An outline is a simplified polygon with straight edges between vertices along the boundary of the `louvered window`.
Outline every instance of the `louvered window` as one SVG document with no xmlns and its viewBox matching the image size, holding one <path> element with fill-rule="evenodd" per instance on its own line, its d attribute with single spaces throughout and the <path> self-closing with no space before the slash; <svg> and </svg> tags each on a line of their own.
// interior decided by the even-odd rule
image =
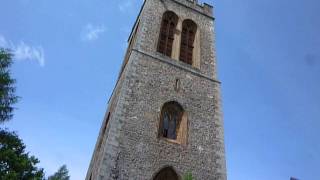
<svg viewBox="0 0 320 180">
<path fill-rule="evenodd" d="M 159 38 L 158 47 L 158 52 L 159 52 L 167 56 L 171 57 L 172 52 L 172 48 L 174 39 L 174 35 L 176 28 L 176 27 L 178 20 L 178 16 L 174 13 L 170 11 L 166 12 L 165 12 L 163 16 L 162 21 Z"/>
<path fill-rule="evenodd" d="M 193 53 L 195 37 L 197 29 L 197 25 L 191 20 L 185 20 L 183 23 L 182 27 L 180 53 L 180 58 L 179 58 L 181 61 L 186 63 L 192 65 L 193 61 Z"/>
</svg>

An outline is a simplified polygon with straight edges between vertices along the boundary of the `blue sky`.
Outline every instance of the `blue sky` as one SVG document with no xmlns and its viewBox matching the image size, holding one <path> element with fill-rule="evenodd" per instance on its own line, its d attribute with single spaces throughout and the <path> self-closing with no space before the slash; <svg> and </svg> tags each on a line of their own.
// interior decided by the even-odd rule
<svg viewBox="0 0 320 180">
<path fill-rule="evenodd" d="M 314 0 L 240 0 L 208 0 L 207 3 L 214 5 L 216 21 L 216 42 L 218 61 L 219 79 L 222 85 L 227 164 L 229 180 L 282 180 L 294 176 L 304 180 L 320 180 L 319 166 L 320 160 L 320 38 L 320 1 Z M 61 164 L 67 164 L 73 180 L 84 179 L 108 100 L 114 86 L 127 45 L 126 41 L 143 0 L 70 0 L 66 1 L 28 0 L 3 0 L 1 4 L 0 46 L 11 48 L 15 54 L 15 62 L 12 68 L 13 75 L 17 80 L 17 94 L 23 98 L 16 106 L 15 117 L 5 126 L 17 131 L 27 145 L 27 149 L 41 160 L 40 166 L 45 168 L 47 174 L 52 174 Z"/>
</svg>

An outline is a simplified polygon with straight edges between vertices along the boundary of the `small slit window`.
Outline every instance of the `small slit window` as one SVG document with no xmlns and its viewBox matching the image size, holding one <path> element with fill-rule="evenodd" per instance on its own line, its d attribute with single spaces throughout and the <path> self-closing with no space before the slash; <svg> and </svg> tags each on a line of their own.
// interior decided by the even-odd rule
<svg viewBox="0 0 320 180">
<path fill-rule="evenodd" d="M 103 127 L 101 137 L 102 135 L 102 137 L 99 142 L 98 146 L 98 150 L 100 150 L 103 140 L 105 136 L 105 135 L 108 125 L 110 117 L 110 112 L 109 112 L 106 119 L 105 123 Z"/>
<path fill-rule="evenodd" d="M 176 27 L 178 22 L 178 17 L 174 12 L 168 11 L 166 12 L 165 12 L 163 16 L 161 25 L 157 51 L 167 56 L 171 57 L 175 31 L 176 31 Z"/>
</svg>

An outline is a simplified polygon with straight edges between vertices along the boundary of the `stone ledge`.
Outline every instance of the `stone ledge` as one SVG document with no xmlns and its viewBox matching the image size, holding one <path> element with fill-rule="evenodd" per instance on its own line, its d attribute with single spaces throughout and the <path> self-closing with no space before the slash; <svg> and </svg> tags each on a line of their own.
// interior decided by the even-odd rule
<svg viewBox="0 0 320 180">
<path fill-rule="evenodd" d="M 177 60 L 170 60 L 170 58 L 166 57 L 157 56 L 140 50 L 134 49 L 131 50 L 141 54 L 151 57 L 152 59 L 160 61 L 174 66 L 178 68 L 182 69 L 200 77 L 202 77 L 215 83 L 221 84 L 221 82 L 217 80 L 202 74 L 199 70 L 193 69 L 195 68 L 183 66 L 176 62 L 175 61 Z"/>
<path fill-rule="evenodd" d="M 214 20 L 213 13 L 213 6 L 210 5 L 206 3 L 200 4 L 199 5 L 198 0 L 170 0 L 172 1 L 187 8 L 191 9 L 201 14 Z M 160 0 L 162 1 L 164 0 Z"/>
</svg>

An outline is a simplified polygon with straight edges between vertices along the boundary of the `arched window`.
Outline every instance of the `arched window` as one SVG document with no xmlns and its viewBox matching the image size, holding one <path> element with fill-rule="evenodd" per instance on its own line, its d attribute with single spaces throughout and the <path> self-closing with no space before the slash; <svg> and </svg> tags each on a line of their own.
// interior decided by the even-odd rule
<svg viewBox="0 0 320 180">
<path fill-rule="evenodd" d="M 180 124 L 183 112 L 183 110 L 181 106 L 178 103 L 174 102 L 168 102 L 163 106 L 161 115 L 162 125 L 161 133 L 162 137 L 164 137 L 170 139 L 177 139 L 177 131 Z"/>
<path fill-rule="evenodd" d="M 182 28 L 181 39 L 180 54 L 180 58 L 179 58 L 181 61 L 186 63 L 192 65 L 193 57 L 193 53 L 195 37 L 197 29 L 197 25 L 191 20 L 187 19 L 188 20 L 183 21 Z"/>
<path fill-rule="evenodd" d="M 178 17 L 174 12 L 168 11 L 163 14 L 163 15 L 160 32 L 158 43 L 158 47 L 157 51 L 167 56 L 171 57 L 172 52 L 172 48 L 174 39 L 174 35 L 178 21 Z"/>
<path fill-rule="evenodd" d="M 179 180 L 179 178 L 176 172 L 170 167 L 166 167 L 164 168 L 158 172 L 154 178 L 154 180 Z"/>
<path fill-rule="evenodd" d="M 164 104 L 161 111 L 160 119 L 160 123 L 159 136 L 173 141 L 174 142 L 181 144 L 186 144 L 187 130 L 187 116 L 180 104 L 176 102 L 172 101 Z"/>
</svg>

